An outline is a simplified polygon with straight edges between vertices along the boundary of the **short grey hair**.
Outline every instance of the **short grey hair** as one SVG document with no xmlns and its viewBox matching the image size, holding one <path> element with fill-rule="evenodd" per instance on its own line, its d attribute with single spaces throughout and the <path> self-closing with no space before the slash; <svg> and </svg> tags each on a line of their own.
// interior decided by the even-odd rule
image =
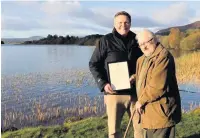
<svg viewBox="0 0 200 138">
<path fill-rule="evenodd" d="M 136 38 L 139 42 L 144 36 L 149 39 L 149 40 L 153 38 L 153 42 L 156 44 L 158 41 L 158 40 L 155 34 L 149 30 L 147 29 L 143 29 L 141 32 L 137 33 Z"/>
</svg>

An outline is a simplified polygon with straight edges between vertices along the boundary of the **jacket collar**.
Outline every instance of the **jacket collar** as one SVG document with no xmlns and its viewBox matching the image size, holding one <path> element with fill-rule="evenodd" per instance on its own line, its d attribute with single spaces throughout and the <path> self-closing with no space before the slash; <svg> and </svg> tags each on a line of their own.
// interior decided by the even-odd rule
<svg viewBox="0 0 200 138">
<path fill-rule="evenodd" d="M 117 47 L 123 51 L 127 52 L 126 51 L 131 51 L 132 48 L 134 43 L 135 43 L 135 38 L 136 34 L 131 31 L 128 32 L 127 36 L 124 37 L 117 32 L 115 28 L 114 27 L 112 33 L 114 37 L 117 41 L 118 45 Z M 131 56 L 130 54 L 129 56 Z M 131 52 L 128 52 L 129 53 Z"/>
<path fill-rule="evenodd" d="M 156 57 L 163 49 L 164 48 L 161 43 L 158 42 L 156 45 L 157 45 L 155 51 L 152 53 L 153 54 L 148 57 L 150 59 Z M 142 60 L 145 58 L 145 55 L 143 53 Z"/>
<path fill-rule="evenodd" d="M 118 38 L 120 39 L 129 38 L 130 40 L 131 37 L 135 37 L 137 35 L 131 31 L 128 32 L 127 36 L 125 36 L 125 37 L 121 35 L 117 32 L 115 28 L 114 27 L 112 31 L 113 35 L 114 35 Z"/>
<path fill-rule="evenodd" d="M 153 58 L 157 56 L 158 54 L 159 56 L 159 54 L 163 49 L 164 47 L 159 43 L 155 44 L 157 45 L 155 50 L 149 58 Z"/>
</svg>

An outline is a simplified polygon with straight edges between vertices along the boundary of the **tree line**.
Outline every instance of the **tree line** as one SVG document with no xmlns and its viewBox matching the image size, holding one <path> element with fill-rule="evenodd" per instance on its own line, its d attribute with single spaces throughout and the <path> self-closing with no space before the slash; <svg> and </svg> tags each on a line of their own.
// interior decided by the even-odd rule
<svg viewBox="0 0 200 138">
<path fill-rule="evenodd" d="M 171 49 L 191 50 L 193 50 L 200 49 L 200 29 L 189 29 L 184 32 L 182 32 L 178 29 L 180 28 L 171 28 L 170 31 L 169 35 L 163 35 L 165 36 L 157 35 L 157 36 L 159 40 L 166 48 Z M 55 45 L 61 44 L 65 45 L 69 44 L 82 45 L 88 45 L 88 46 L 92 45 L 93 46 L 98 44 L 99 40 L 103 35 L 96 34 L 83 37 L 73 36 L 66 35 L 65 37 L 56 35 L 50 35 L 50 34 L 45 38 L 43 38 L 39 40 L 27 41 L 26 41 L 22 44 L 57 44 Z"/>
<path fill-rule="evenodd" d="M 170 31 L 169 35 L 161 36 L 157 36 L 162 44 L 167 48 L 172 49 L 191 50 L 193 50 L 200 49 L 200 29 L 189 29 L 184 32 L 182 32 L 177 28 L 171 28 Z"/>
<path fill-rule="evenodd" d="M 50 35 L 50 34 L 45 38 L 43 38 L 39 40 L 27 41 L 26 41 L 22 44 L 66 44 L 64 45 L 68 44 L 85 45 L 95 45 L 97 44 L 99 40 L 103 35 L 96 34 L 92 35 L 89 35 L 81 38 L 77 36 L 72 36 L 66 35 L 65 37 L 56 35 Z"/>
</svg>

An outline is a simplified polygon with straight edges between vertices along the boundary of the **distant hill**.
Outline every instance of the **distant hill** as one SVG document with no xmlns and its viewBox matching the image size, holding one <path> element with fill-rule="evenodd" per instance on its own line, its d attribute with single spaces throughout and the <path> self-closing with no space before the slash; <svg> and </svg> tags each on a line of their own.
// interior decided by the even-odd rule
<svg viewBox="0 0 200 138">
<path fill-rule="evenodd" d="M 30 40 L 38 40 L 43 38 L 45 37 L 39 36 L 34 36 L 27 38 Z"/>
<path fill-rule="evenodd" d="M 157 32 L 157 37 L 162 44 L 167 48 L 172 49 L 190 50 L 196 50 L 200 49 L 200 21 L 197 22 L 183 26 L 176 27 L 172 27 L 164 30 L 159 30 L 161 31 Z"/>
<path fill-rule="evenodd" d="M 24 42 L 27 41 L 39 40 L 40 39 L 44 37 L 40 36 L 31 36 L 33 37 L 25 38 L 3 38 L 0 40 L 4 41 L 5 44 L 19 44 Z"/>
<path fill-rule="evenodd" d="M 186 25 L 182 26 L 178 26 L 167 28 L 168 29 L 159 30 L 157 33 L 156 31 L 156 35 L 169 35 L 170 31 L 171 28 L 177 28 L 182 32 L 184 32 L 189 29 L 200 29 L 200 21 L 196 21 L 196 22 Z"/>
</svg>

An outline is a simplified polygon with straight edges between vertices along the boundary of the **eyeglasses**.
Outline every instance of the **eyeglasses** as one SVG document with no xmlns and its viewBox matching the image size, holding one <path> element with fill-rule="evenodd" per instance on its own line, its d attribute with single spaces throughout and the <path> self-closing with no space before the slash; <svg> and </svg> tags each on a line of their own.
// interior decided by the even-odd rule
<svg viewBox="0 0 200 138">
<path fill-rule="evenodd" d="M 152 38 L 146 42 L 143 43 L 139 45 L 140 48 L 147 44 L 153 40 L 153 38 Z"/>
</svg>

